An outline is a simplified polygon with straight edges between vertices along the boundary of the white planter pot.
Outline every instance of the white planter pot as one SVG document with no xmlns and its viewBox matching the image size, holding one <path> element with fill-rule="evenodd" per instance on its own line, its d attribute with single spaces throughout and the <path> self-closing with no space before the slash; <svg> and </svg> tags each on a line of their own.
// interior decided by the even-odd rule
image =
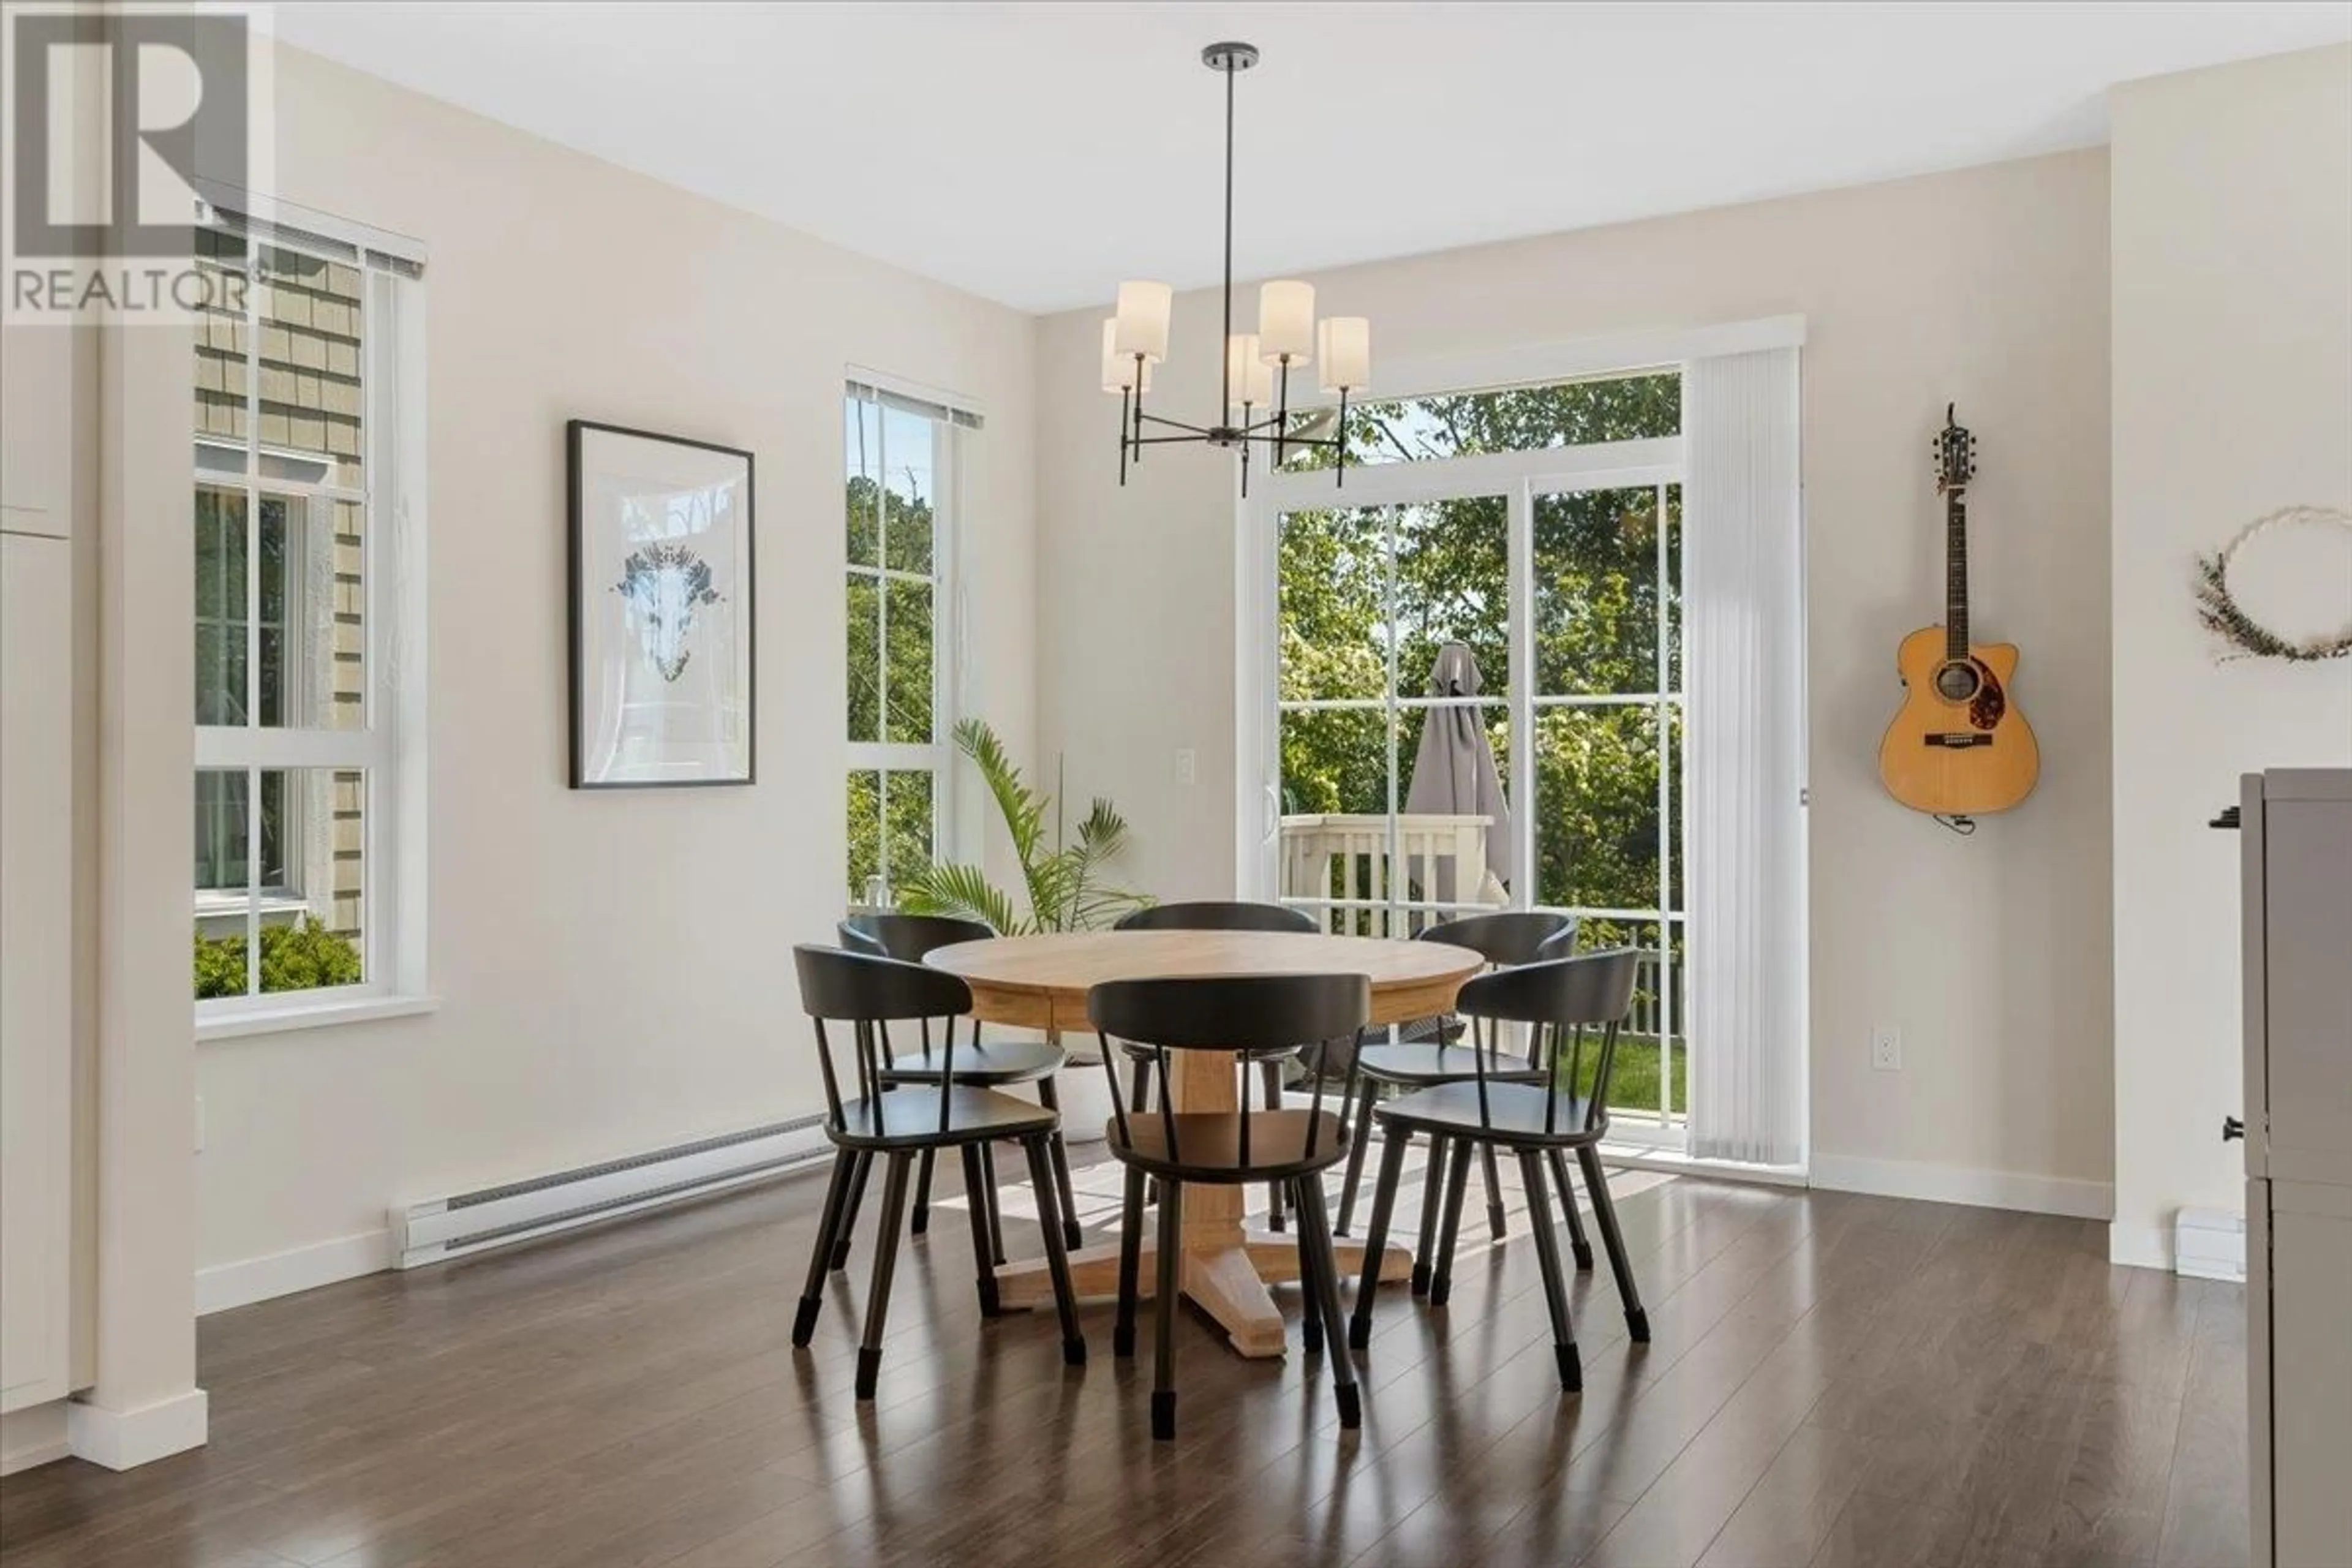
<svg viewBox="0 0 2352 1568">
<path fill-rule="evenodd" d="M 1102 1142 L 1114 1110 L 1110 1090 L 1097 1061 L 1075 1061 L 1057 1077 L 1056 1084 L 1063 1112 L 1064 1140 L 1069 1145 Z"/>
<path fill-rule="evenodd" d="M 1055 1078 L 1063 1121 L 1063 1134 L 1066 1143 L 1076 1145 L 1103 1142 L 1113 1110 L 1111 1095 L 1098 1062 L 1091 1056 L 1097 1043 L 1090 1034 L 1084 1037 L 1085 1059 L 1074 1059 Z M 982 1026 L 986 1039 L 1043 1039 L 1042 1032 L 991 1025 Z M 1004 1091 L 1032 1101 L 1038 1099 L 1034 1083 L 1010 1086 Z"/>
</svg>

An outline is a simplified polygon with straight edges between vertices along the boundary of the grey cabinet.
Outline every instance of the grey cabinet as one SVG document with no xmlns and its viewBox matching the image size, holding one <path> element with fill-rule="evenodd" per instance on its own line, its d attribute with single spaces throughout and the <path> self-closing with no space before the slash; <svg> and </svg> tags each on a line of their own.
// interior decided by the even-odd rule
<svg viewBox="0 0 2352 1568">
<path fill-rule="evenodd" d="M 2352 1562 L 2352 770 L 2273 770 L 2242 779 L 2245 1130 L 2247 1178 L 2251 1500 L 2257 1568 L 2340 1568 Z"/>
</svg>

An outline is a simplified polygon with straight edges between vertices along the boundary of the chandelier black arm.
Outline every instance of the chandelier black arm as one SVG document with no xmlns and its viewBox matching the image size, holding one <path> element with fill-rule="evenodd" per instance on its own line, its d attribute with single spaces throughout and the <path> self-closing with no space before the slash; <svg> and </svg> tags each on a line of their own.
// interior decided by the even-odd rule
<svg viewBox="0 0 2352 1568">
<path fill-rule="evenodd" d="M 1174 419 L 1152 414 L 1146 413 L 1138 416 L 1141 423 L 1166 426 L 1189 432 L 1196 436 L 1205 437 L 1209 432 L 1207 428 Z"/>
<path fill-rule="evenodd" d="M 1244 431 L 1235 433 L 1241 440 L 1272 446 L 1278 444 L 1286 447 L 1337 448 L 1342 445 L 1341 439 L 1334 437 L 1312 437 L 1297 436 L 1280 437 L 1274 435 Z"/>
<path fill-rule="evenodd" d="M 1171 444 L 1213 444 L 1213 434 L 1209 432 L 1139 437 L 1131 445 Z M 1328 437 L 1309 437 L 1294 436 L 1286 438 L 1286 446 L 1292 447 L 1337 448 L 1342 444 L 1339 439 Z M 1255 434 L 1235 431 L 1232 444 L 1243 441 L 1269 446 L 1276 444 L 1276 437 L 1269 434 Z"/>
</svg>

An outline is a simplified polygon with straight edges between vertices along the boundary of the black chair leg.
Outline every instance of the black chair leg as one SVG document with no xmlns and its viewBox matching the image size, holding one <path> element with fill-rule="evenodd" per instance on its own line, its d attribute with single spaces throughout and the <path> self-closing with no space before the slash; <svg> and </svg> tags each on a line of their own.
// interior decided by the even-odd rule
<svg viewBox="0 0 2352 1568">
<path fill-rule="evenodd" d="M 1648 1343 L 1651 1334 L 1645 1310 L 1640 1299 L 1597 1149 L 1589 1142 L 1577 1148 L 1579 1163 L 1594 1205 L 1596 1224 L 1601 1233 L 1625 1311 L 1630 1339 L 1636 1342 Z"/>
<path fill-rule="evenodd" d="M 1506 1212 L 1502 1199 L 1496 1155 L 1493 1144 L 1481 1146 L 1481 1152 L 1487 1201 L 1487 1215 L 1492 1240 L 1500 1241 L 1507 1237 Z"/>
<path fill-rule="evenodd" d="M 962 1146 L 961 1156 L 964 1179 L 968 1191 L 968 1208 L 976 1264 L 978 1293 L 983 1318 L 993 1318 L 1000 1314 L 999 1289 L 991 1258 L 989 1224 L 983 1203 L 988 1187 L 979 1145 L 968 1143 Z"/>
<path fill-rule="evenodd" d="M 1325 1199 L 1318 1176 L 1309 1176 L 1297 1183 L 1302 1256 L 1316 1258 L 1309 1315 L 1319 1312 L 1328 1337 L 1336 1343 L 1344 1331 L 1335 1253 Z M 1351 1356 L 1344 1351 L 1331 1357 L 1336 1400 L 1343 1430 L 1361 1427 L 1361 1405 Z"/>
<path fill-rule="evenodd" d="M 852 1236 L 869 1173 L 872 1159 L 871 1152 L 860 1152 L 855 1155 L 845 1202 L 835 1229 L 830 1268 L 836 1271 L 845 1268 L 850 1253 Z"/>
<path fill-rule="evenodd" d="M 1076 1313 L 1075 1294 L 1063 1237 L 1058 1195 L 1053 1172 L 1051 1148 L 1058 1135 L 1042 1135 L 1025 1141 L 1032 1182 L 1038 1195 L 1043 1237 L 1064 1342 L 1065 1364 L 1076 1367 L 1086 1363 L 1087 1348 Z"/>
<path fill-rule="evenodd" d="M 986 1218 L 989 1244 L 988 1257 L 992 1264 L 1000 1268 L 1007 1262 L 1003 1243 L 1000 1197 L 993 1142 L 982 1142 L 979 1146 L 983 1179 L 980 1196 Z"/>
<path fill-rule="evenodd" d="M 1282 1066 L 1277 1060 L 1260 1063 L 1261 1079 L 1266 1110 L 1280 1110 L 1281 1097 Z M 1285 1182 L 1268 1183 L 1269 1205 L 1269 1228 L 1277 1233 L 1286 1230 Z"/>
<path fill-rule="evenodd" d="M 1451 1141 L 1444 1200 L 1444 1211 L 1435 1258 L 1429 1300 L 1433 1307 L 1445 1306 L 1450 1298 L 1451 1268 L 1457 1246 L 1473 1151 L 1470 1141 L 1459 1138 Z"/>
<path fill-rule="evenodd" d="M 1411 1282 L 1411 1293 L 1418 1298 L 1427 1296 L 1433 1277 L 1437 1234 L 1444 1209 L 1444 1174 L 1448 1162 L 1446 1140 L 1433 1135 L 1430 1144 L 1419 1228 Z"/>
<path fill-rule="evenodd" d="M 1137 1168 L 1129 1165 L 1125 1175 L 1118 1282 L 1118 1312 L 1114 1332 L 1114 1354 L 1120 1358 L 1131 1357 L 1134 1352 L 1138 1305 L 1146 1176 Z"/>
<path fill-rule="evenodd" d="M 1376 1104 L 1379 1085 L 1368 1079 L 1362 1084 L 1350 1126 L 1352 1143 L 1345 1167 L 1335 1234 L 1343 1238 L 1349 1234 L 1354 1210 L 1366 1161 L 1371 1131 L 1372 1108 Z"/>
<path fill-rule="evenodd" d="M 1302 1192 L 1295 1192 L 1294 1205 L 1302 1217 L 1297 1245 L 1301 1288 L 1303 1292 L 1302 1344 L 1305 1353 L 1319 1356 L 1324 1351 L 1326 1335 L 1321 1309 L 1321 1263 L 1312 1247 L 1304 1217 L 1306 1201 Z M 1307 1181 L 1301 1180 L 1297 1185 L 1302 1189 Z"/>
<path fill-rule="evenodd" d="M 935 1150 L 926 1149 L 920 1153 L 909 1229 L 912 1236 L 922 1236 L 927 1234 L 929 1205 L 934 1177 Z"/>
<path fill-rule="evenodd" d="M 1549 1151 L 1549 1160 L 1564 1214 L 1576 1268 L 1580 1272 L 1588 1272 L 1593 1268 L 1593 1252 L 1584 1230 L 1564 1150 L 1554 1148 Z"/>
<path fill-rule="evenodd" d="M 1549 1216 L 1542 1159 L 1535 1150 L 1522 1150 L 1518 1155 L 1523 1178 L 1529 1194 L 1529 1223 L 1534 1234 L 1551 1326 L 1560 1384 L 1564 1392 L 1581 1393 L 1580 1356 L 1573 1334 L 1566 1282 L 1561 1270 L 1558 1242 Z"/>
<path fill-rule="evenodd" d="M 1066 1248 L 1075 1249 L 1084 1245 L 1083 1230 L 1076 1217 L 1077 1206 L 1066 1142 L 1058 1130 L 1051 1141 L 1049 1152 L 1052 1173 L 1058 1195 L 1063 1239 Z M 1041 1103 L 1059 1116 L 1058 1094 L 1053 1076 L 1049 1075 L 1037 1082 Z"/>
<path fill-rule="evenodd" d="M 875 1397 L 889 1298 L 908 1192 L 911 1154 L 888 1155 L 881 1213 L 875 1242 L 876 1251 L 864 1334 L 858 1356 L 856 1381 L 856 1398 L 863 1403 Z"/>
<path fill-rule="evenodd" d="M 1367 1348 L 1371 1328 L 1373 1308 L 1397 1191 L 1411 1136 L 1401 1129 L 1391 1128 L 1385 1139 L 1364 1247 L 1363 1269 L 1347 1340 L 1351 1349 Z M 1368 1123 L 1363 1131 L 1368 1137 L 1371 1130 Z"/>
<path fill-rule="evenodd" d="M 1182 1184 L 1171 1181 L 1163 1185 L 1159 1215 L 1154 1385 L 1150 1406 L 1152 1435 L 1155 1440 L 1171 1440 L 1175 1437 L 1174 1331 L 1181 1307 L 1179 1297 L 1182 1241 L 1181 1231 Z"/>
<path fill-rule="evenodd" d="M 797 1306 L 791 1342 L 798 1349 L 809 1345 L 822 1302 L 822 1291 L 834 1250 L 834 1232 L 840 1224 L 856 1154 L 845 1150 L 837 1152 L 830 1177 L 803 1295 Z"/>
<path fill-rule="evenodd" d="M 1132 1061 L 1130 1079 L 1130 1110 L 1139 1112 L 1149 1109 L 1149 1098 L 1152 1081 L 1151 1060 L 1149 1057 L 1136 1057 Z M 1147 1182 L 1146 1203 L 1156 1204 L 1159 1200 L 1159 1184 L 1155 1178 Z"/>
</svg>

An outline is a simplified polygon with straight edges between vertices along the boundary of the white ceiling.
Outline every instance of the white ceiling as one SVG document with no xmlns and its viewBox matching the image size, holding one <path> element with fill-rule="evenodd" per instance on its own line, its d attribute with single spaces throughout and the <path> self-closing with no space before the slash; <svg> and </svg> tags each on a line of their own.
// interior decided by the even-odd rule
<svg viewBox="0 0 2352 1568">
<path fill-rule="evenodd" d="M 1994 161 L 2105 141 L 2104 89 L 2121 80 L 2352 37 L 2352 3 L 1866 4 L 724 4 L 690 0 L 557 5 L 499 0 L 285 0 L 276 24 L 285 40 L 646 174 L 1019 308 L 1041 310 L 1107 302 L 1123 276 L 1210 283 L 1219 272 L 1222 82 L 1197 59 L 1202 45 L 1229 37 L 1258 44 L 1265 59 L 1239 81 L 1238 275 L 1267 276 Z"/>
</svg>

